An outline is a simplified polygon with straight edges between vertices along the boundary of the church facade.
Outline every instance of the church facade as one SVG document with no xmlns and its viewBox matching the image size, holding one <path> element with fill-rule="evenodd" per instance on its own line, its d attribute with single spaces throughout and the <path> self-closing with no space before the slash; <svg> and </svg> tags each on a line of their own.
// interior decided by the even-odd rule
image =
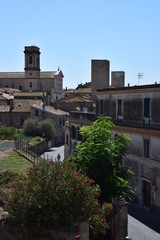
<svg viewBox="0 0 160 240">
<path fill-rule="evenodd" d="M 36 46 L 26 46 L 24 51 L 25 57 L 25 65 L 24 72 L 0 72 L 0 88 L 10 88 L 17 89 L 21 91 L 27 91 L 31 92 L 38 91 L 46 91 L 51 93 L 51 98 L 52 100 L 57 99 L 59 99 L 63 97 L 63 77 L 64 77 L 62 72 L 58 67 L 58 71 L 41 71 L 40 66 L 40 49 Z"/>
</svg>

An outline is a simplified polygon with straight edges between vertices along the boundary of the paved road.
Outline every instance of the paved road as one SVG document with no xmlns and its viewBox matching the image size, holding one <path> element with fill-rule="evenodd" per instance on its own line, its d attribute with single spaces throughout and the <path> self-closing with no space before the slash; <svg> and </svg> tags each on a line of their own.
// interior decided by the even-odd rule
<svg viewBox="0 0 160 240">
<path fill-rule="evenodd" d="M 128 225 L 128 233 L 129 237 L 133 240 L 160 240 L 160 216 L 152 212 L 147 209 L 136 204 L 132 204 L 129 206 Z"/>
<path fill-rule="evenodd" d="M 63 146 L 57 147 L 53 147 L 49 149 L 50 150 L 41 155 L 41 157 L 45 158 L 46 160 L 50 160 L 54 161 L 57 160 L 57 155 L 60 154 L 61 158 L 60 156 L 60 161 L 63 161 L 64 159 L 64 144 Z"/>
<path fill-rule="evenodd" d="M 14 147 L 14 141 L 12 140 L 0 140 L 0 151 L 5 151 L 6 150 Z"/>
</svg>

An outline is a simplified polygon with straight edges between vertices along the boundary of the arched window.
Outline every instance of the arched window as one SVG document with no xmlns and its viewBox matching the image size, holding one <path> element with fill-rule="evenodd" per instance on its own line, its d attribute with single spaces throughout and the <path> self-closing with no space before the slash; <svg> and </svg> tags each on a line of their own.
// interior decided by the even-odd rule
<svg viewBox="0 0 160 240">
<path fill-rule="evenodd" d="M 32 64 L 33 61 L 32 56 L 29 56 L 29 64 Z"/>
</svg>

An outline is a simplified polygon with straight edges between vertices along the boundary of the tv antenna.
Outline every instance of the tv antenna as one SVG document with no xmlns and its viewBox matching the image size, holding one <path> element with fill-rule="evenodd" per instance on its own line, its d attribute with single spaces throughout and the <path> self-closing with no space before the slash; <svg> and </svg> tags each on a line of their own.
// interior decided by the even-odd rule
<svg viewBox="0 0 160 240">
<path fill-rule="evenodd" d="M 144 75 L 143 73 L 138 73 L 138 86 L 140 82 L 140 79 L 142 79 Z"/>
</svg>

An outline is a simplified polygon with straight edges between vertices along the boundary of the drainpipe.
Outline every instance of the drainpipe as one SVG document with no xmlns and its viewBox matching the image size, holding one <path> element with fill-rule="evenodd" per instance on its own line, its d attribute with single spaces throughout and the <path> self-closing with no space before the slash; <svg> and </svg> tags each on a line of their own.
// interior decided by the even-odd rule
<svg viewBox="0 0 160 240">
<path fill-rule="evenodd" d="M 142 205 L 142 186 L 141 173 L 141 164 L 142 166 L 141 161 L 141 157 L 139 160 L 139 204 Z"/>
</svg>

